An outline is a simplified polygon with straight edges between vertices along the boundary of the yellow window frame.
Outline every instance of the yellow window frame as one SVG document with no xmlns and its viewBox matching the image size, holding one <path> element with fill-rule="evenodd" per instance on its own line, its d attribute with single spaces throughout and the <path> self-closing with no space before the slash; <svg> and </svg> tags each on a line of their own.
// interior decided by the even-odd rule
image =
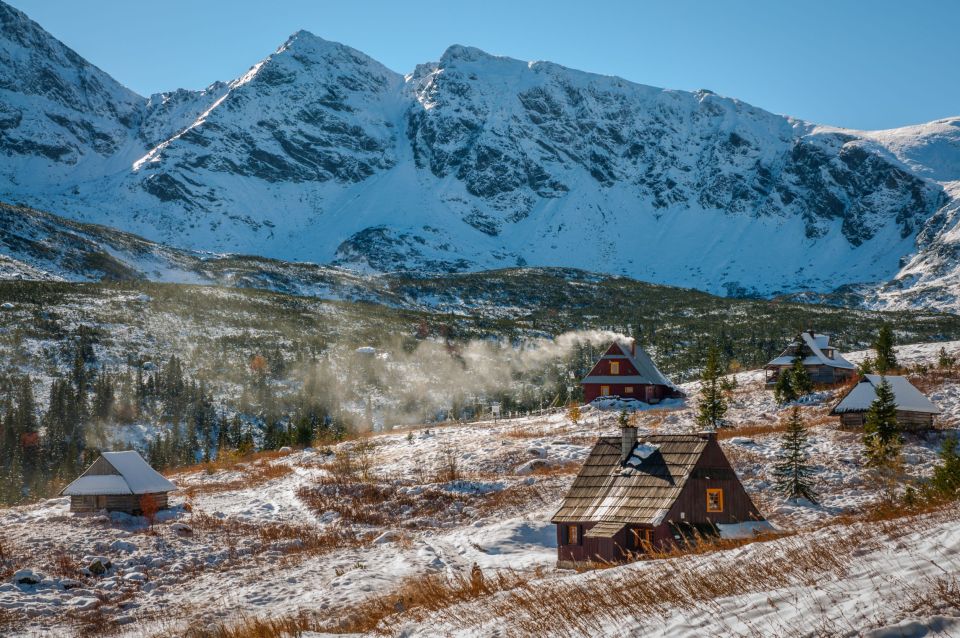
<svg viewBox="0 0 960 638">
<path fill-rule="evenodd" d="M 610 386 L 606 385 L 601 385 L 600 390 L 601 397 L 602 396 L 609 396 L 610 394 Z"/>
<path fill-rule="evenodd" d="M 620 367 L 620 362 L 616 361 L 610 361 L 610 375 L 619 375 Z"/>
<path fill-rule="evenodd" d="M 724 508 L 723 489 L 719 488 L 711 488 L 706 490 L 706 508 L 707 512 L 719 513 L 723 511 Z"/>
</svg>

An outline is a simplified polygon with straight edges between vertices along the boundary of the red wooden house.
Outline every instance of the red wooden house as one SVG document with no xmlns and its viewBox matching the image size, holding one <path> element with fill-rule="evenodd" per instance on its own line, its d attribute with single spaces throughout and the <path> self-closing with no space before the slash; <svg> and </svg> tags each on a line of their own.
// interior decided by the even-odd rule
<svg viewBox="0 0 960 638">
<path fill-rule="evenodd" d="M 656 403 L 665 398 L 682 396 L 682 392 L 659 371 L 647 353 L 636 345 L 635 341 L 617 342 L 612 344 L 586 377 L 581 381 L 585 403 L 589 403 L 601 396 L 614 396 L 634 399 L 648 403 Z"/>
<path fill-rule="evenodd" d="M 563 568 L 586 563 L 622 562 L 656 548 L 691 542 L 698 534 L 707 536 L 727 532 L 741 535 L 756 528 L 768 526 L 744 489 L 712 432 L 681 435 L 651 435 L 638 442 L 636 427 L 624 427 L 621 436 L 600 438 L 589 455 L 559 509 L 550 521 L 557 525 L 558 565 Z"/>
</svg>

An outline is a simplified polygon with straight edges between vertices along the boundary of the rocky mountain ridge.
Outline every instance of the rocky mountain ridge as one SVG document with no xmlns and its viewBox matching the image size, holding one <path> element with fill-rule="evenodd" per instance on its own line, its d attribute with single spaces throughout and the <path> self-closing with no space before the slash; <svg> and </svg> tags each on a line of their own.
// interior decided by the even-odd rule
<svg viewBox="0 0 960 638">
<path fill-rule="evenodd" d="M 800 292 L 827 293 L 844 286 L 858 288 L 865 303 L 883 306 L 924 305 L 956 310 L 960 276 L 956 186 L 960 179 L 960 117 L 892 131 L 860 132 L 821 126 L 774 114 L 714 93 L 665 90 L 540 62 L 523 62 L 458 45 L 404 77 L 360 52 L 301 31 L 239 78 L 197 91 L 180 90 L 142 98 L 88 63 L 18 11 L 0 1 L 0 198 L 111 226 L 185 249 L 249 253 L 285 260 L 328 263 L 361 271 L 453 272 L 519 266 L 566 266 L 732 295 L 771 295 Z"/>
</svg>

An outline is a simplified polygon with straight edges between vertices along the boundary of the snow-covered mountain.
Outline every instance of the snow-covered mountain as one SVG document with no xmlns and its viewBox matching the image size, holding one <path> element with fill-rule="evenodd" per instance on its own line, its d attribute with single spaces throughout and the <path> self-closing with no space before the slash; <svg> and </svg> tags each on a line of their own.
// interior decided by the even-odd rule
<svg viewBox="0 0 960 638">
<path fill-rule="evenodd" d="M 956 309 L 960 282 L 960 118 L 885 132 L 860 132 L 820 126 L 771 113 L 713 93 L 664 90 L 542 62 L 522 62 L 458 45 L 404 77 L 357 51 L 301 31 L 241 77 L 206 88 L 139 97 L 78 56 L 18 11 L 0 1 L 0 198 L 111 226 L 187 249 L 239 252 L 373 270 L 452 271 L 523 265 L 569 266 L 727 294 L 771 294 L 804 290 L 824 292 L 856 284 L 869 303 L 888 305 L 920 304 Z"/>
</svg>

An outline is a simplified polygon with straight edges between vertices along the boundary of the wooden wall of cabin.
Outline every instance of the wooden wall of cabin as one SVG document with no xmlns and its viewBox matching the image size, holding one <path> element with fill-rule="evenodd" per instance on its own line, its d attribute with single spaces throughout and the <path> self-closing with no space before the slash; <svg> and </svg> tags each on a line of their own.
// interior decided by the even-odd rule
<svg viewBox="0 0 960 638">
<path fill-rule="evenodd" d="M 665 523 L 714 524 L 730 524 L 758 520 L 763 518 L 744 489 L 733 469 L 716 440 L 712 439 L 708 444 L 678 497 L 664 519 Z M 707 489 L 723 489 L 723 510 L 719 512 L 707 512 Z M 717 474 L 725 478 L 697 478 L 701 473 L 712 469 L 721 470 Z M 664 537 L 664 530 L 659 530 L 659 537 Z M 668 534 L 673 538 L 673 533 L 671 529 Z"/>
<path fill-rule="evenodd" d="M 917 431 L 933 428 L 933 415 L 928 413 L 924 413 L 909 411 L 896 411 L 897 422 L 901 429 L 909 431 Z M 857 429 L 862 428 L 865 424 L 865 412 L 847 412 L 839 414 L 840 418 L 841 427 L 847 429 Z"/>
<path fill-rule="evenodd" d="M 71 496 L 70 512 L 91 512 L 103 509 L 110 511 L 119 511 L 134 514 L 141 514 L 141 495 L 89 495 L 85 496 Z M 155 493 L 151 495 L 154 499 L 158 509 L 167 509 L 169 505 L 168 493 Z"/>
</svg>

